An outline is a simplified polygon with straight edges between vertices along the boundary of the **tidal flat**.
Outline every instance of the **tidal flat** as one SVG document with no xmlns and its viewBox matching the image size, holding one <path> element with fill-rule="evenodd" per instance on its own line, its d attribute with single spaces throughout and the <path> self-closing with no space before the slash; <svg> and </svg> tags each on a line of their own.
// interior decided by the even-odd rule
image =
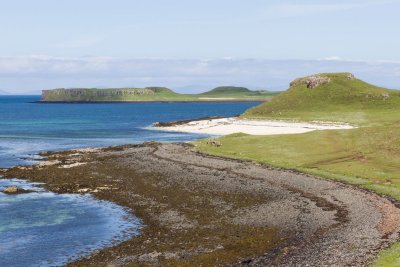
<svg viewBox="0 0 400 267">
<path fill-rule="evenodd" d="M 91 193 L 95 198 L 111 201 L 128 208 L 144 222 L 140 235 L 116 246 L 101 250 L 89 256 L 70 263 L 71 266 L 105 266 L 111 264 L 116 266 L 156 265 L 171 266 L 249 265 L 253 266 L 278 265 L 282 266 L 305 265 L 364 265 L 370 262 L 380 250 L 395 242 L 400 226 L 400 211 L 393 202 L 374 193 L 341 183 L 324 180 L 297 172 L 274 169 L 267 166 L 246 161 L 228 159 L 200 154 L 191 145 L 178 143 L 172 144 L 147 143 L 140 145 L 129 145 L 90 150 L 78 150 L 42 153 L 45 164 L 15 167 L 4 171 L 3 176 L 22 178 L 45 183 L 45 188 L 58 193 Z"/>
</svg>

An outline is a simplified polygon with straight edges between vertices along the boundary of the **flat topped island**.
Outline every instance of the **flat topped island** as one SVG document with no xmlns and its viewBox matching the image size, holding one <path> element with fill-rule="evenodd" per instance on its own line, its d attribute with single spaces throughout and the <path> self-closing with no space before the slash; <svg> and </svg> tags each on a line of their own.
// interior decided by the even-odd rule
<svg viewBox="0 0 400 267">
<path fill-rule="evenodd" d="M 77 88 L 67 89 L 63 88 L 47 90 L 43 90 L 41 102 L 49 103 L 50 102 L 78 102 L 82 103 L 95 102 L 144 102 L 148 101 L 161 102 L 165 101 L 166 102 L 197 102 L 228 101 L 232 102 L 239 101 L 257 101 L 264 102 L 280 92 L 262 91 L 252 91 L 243 87 L 230 87 L 219 87 L 207 92 L 199 94 L 183 94 L 177 93 L 170 89 L 165 87 L 126 88 L 112 88 L 108 89 L 88 88 Z"/>
</svg>

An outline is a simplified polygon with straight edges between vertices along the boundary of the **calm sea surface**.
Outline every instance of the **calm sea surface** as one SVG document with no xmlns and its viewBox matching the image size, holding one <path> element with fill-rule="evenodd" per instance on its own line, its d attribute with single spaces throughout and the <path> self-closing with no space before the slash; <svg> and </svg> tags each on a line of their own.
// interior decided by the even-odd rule
<svg viewBox="0 0 400 267">
<path fill-rule="evenodd" d="M 0 96 L 0 167 L 10 167 L 19 164 L 30 164 L 37 158 L 36 153 L 43 151 L 137 143 L 153 140 L 162 142 L 187 141 L 206 136 L 202 135 L 157 131 L 146 129 L 157 121 L 169 121 L 196 118 L 208 116 L 234 116 L 257 104 L 240 102 L 230 103 L 147 103 L 105 104 L 41 104 L 29 103 L 39 100 L 40 96 Z M 115 244 L 140 233 L 140 220 L 113 203 L 97 200 L 91 197 L 47 192 L 32 184 L 21 180 L 0 179 L 0 190 L 10 185 L 37 190 L 33 193 L 11 196 L 0 193 L 0 266 L 56 266 L 90 253 L 97 249 Z"/>
<path fill-rule="evenodd" d="M 259 103 L 236 102 L 232 103 L 159 103 L 93 104 L 41 104 L 29 103 L 40 99 L 40 96 L 0 96 L 0 167 L 6 167 L 29 162 L 34 158 L 34 154 L 40 151 L 55 150 L 62 150 L 81 147 L 105 146 L 132 143 L 140 143 L 144 141 L 154 140 L 163 142 L 182 141 L 187 141 L 202 137 L 201 135 L 146 130 L 147 127 L 158 121 L 169 121 L 196 118 L 208 116 L 234 116 Z"/>
</svg>

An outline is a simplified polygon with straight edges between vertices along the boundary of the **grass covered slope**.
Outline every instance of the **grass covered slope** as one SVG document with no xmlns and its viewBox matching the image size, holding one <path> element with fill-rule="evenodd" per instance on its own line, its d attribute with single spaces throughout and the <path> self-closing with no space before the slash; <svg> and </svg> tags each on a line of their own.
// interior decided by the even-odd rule
<svg viewBox="0 0 400 267">
<path fill-rule="evenodd" d="M 332 130 L 316 131 L 304 134 L 269 136 L 254 136 L 241 134 L 231 135 L 219 139 L 224 144 L 220 147 L 209 146 L 205 140 L 197 143 L 200 150 L 208 153 L 246 159 L 270 164 L 279 167 L 300 170 L 306 172 L 359 184 L 396 198 L 400 200 L 400 91 L 390 90 L 374 86 L 357 79 L 349 73 L 334 73 L 332 74 L 320 74 L 298 79 L 292 82 L 290 88 L 273 99 L 247 111 L 243 116 L 253 118 L 304 120 L 344 121 L 353 123 L 361 128 L 346 130 Z"/>
<path fill-rule="evenodd" d="M 255 118 L 319 121 L 336 121 L 349 122 L 361 127 L 348 130 L 332 130 L 316 131 L 304 134 L 265 136 L 254 136 L 242 134 L 236 134 L 219 138 L 221 146 L 217 147 L 207 144 L 207 140 L 202 140 L 195 143 L 198 150 L 208 154 L 249 160 L 287 169 L 292 169 L 330 179 L 338 180 L 357 185 L 392 197 L 400 201 L 400 92 L 377 87 L 356 79 L 350 73 L 336 73 L 332 74 L 319 74 L 295 80 L 287 91 L 269 101 L 249 110 L 242 117 Z M 400 266 L 400 245 L 396 244 L 390 250 L 384 251 L 373 265 L 378 266 Z"/>
<path fill-rule="evenodd" d="M 387 127 L 381 126 L 379 127 L 365 127 L 349 130 L 330 130 L 318 131 L 302 134 L 266 136 L 255 136 L 243 134 L 233 134 L 218 139 L 222 145 L 218 147 L 208 145 L 206 140 L 196 141 L 196 146 L 200 151 L 215 155 L 249 160 L 287 169 L 294 169 L 323 177 L 344 181 L 359 185 L 396 198 L 400 200 L 400 126 Z"/>
<path fill-rule="evenodd" d="M 251 109 L 246 112 L 243 116 L 249 118 L 260 118 L 283 119 L 332 121 L 339 121 L 362 124 L 381 119 L 381 115 L 388 118 L 399 113 L 394 114 L 400 105 L 400 91 L 385 89 L 367 83 L 355 78 L 351 73 L 325 73 L 298 79 L 292 82 L 290 88 L 270 101 Z"/>
<path fill-rule="evenodd" d="M 211 101 L 221 99 L 219 100 L 256 101 L 264 101 L 270 98 L 277 93 L 275 92 L 261 91 L 252 91 L 246 88 L 234 87 L 221 87 L 202 94 L 180 94 L 175 92 L 170 89 L 163 87 L 148 87 L 144 88 L 120 88 L 104 89 L 88 88 L 64 89 L 42 90 L 42 101 L 47 102 L 101 102 L 124 101 Z"/>
<path fill-rule="evenodd" d="M 272 96 L 274 96 L 280 93 L 281 92 L 275 92 L 262 90 L 256 91 L 249 90 L 249 89 L 244 87 L 226 86 L 220 86 L 222 87 L 217 87 L 207 92 L 199 94 L 198 96 L 201 97 L 211 97 L 215 98 L 222 97 L 235 97 L 256 98 L 261 98 L 263 97 L 268 98 Z"/>
<path fill-rule="evenodd" d="M 227 86 L 220 86 L 222 87 L 217 87 L 207 92 L 200 94 L 203 95 L 213 95 L 230 94 L 245 94 L 253 92 L 247 88 L 243 87 Z"/>
</svg>

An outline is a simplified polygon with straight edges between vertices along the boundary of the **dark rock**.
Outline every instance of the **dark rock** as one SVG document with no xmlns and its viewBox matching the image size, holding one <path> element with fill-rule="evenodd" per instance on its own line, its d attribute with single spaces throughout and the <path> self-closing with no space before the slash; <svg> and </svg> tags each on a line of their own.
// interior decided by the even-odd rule
<svg viewBox="0 0 400 267">
<path fill-rule="evenodd" d="M 168 122 L 157 122 L 153 123 L 153 126 L 156 127 L 168 127 L 180 125 L 186 124 L 192 122 L 206 120 L 219 119 L 224 118 L 226 117 L 216 116 L 208 116 L 210 117 L 205 117 L 194 119 L 184 120 Z"/>
</svg>

